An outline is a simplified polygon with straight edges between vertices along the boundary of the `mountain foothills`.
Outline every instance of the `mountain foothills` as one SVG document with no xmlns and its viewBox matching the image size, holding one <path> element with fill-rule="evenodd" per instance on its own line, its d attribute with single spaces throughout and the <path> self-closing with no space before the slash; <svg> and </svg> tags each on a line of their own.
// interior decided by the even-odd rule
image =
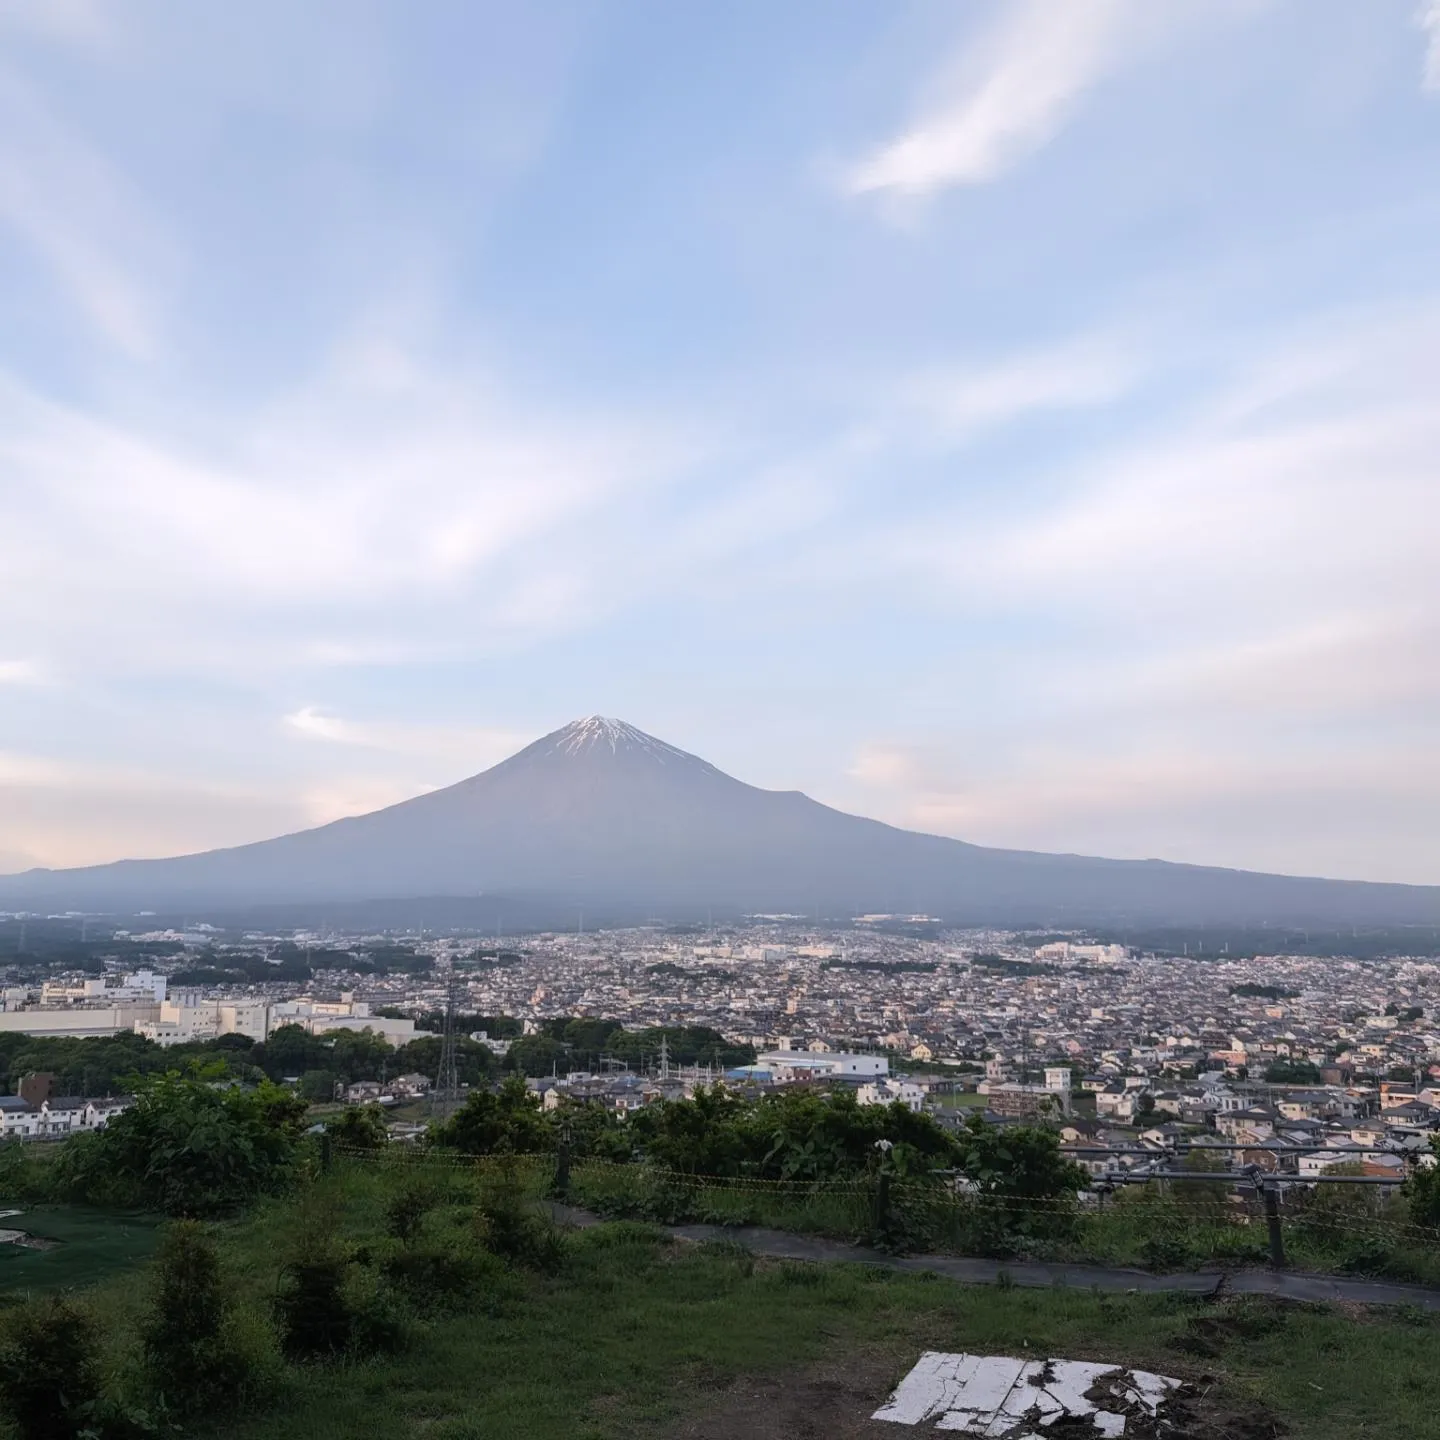
<svg viewBox="0 0 1440 1440">
<path fill-rule="evenodd" d="M 594 716 L 562 727 L 481 774 L 382 810 L 259 843 L 168 859 L 130 861 L 61 871 L 35 870 L 0 880 L 0 907 L 119 911 L 329 904 L 462 897 L 567 912 L 590 906 L 593 914 L 700 918 L 706 914 L 923 912 L 957 924 L 1273 922 L 1331 924 L 1440 924 L 1440 888 L 1288 877 L 1154 861 L 1126 861 L 993 849 L 910 831 L 834 810 L 798 792 L 760 790 L 624 722 Z"/>
</svg>

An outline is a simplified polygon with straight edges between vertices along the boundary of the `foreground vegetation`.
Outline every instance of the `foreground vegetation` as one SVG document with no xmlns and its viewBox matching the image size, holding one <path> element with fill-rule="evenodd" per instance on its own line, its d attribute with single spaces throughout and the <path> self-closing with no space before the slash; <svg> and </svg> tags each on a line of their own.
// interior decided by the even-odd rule
<svg viewBox="0 0 1440 1440">
<path fill-rule="evenodd" d="M 1431 1377 L 1440 1324 L 1419 1314 L 1340 1314 L 1317 1307 L 1199 1302 L 1191 1298 L 980 1288 L 864 1267 L 762 1263 L 735 1247 L 674 1244 L 655 1228 L 625 1221 L 563 1233 L 527 1204 L 524 1163 L 452 1164 L 395 1157 L 376 1163 L 343 1162 L 223 1223 L 174 1222 L 155 1261 L 118 1269 L 61 1303 L 8 1290 L 0 1317 L 0 1391 L 12 1397 L 19 1335 L 41 1322 L 47 1343 L 68 1337 L 70 1363 L 95 1381 L 81 1423 L 106 1440 L 185 1435 L 227 1440 L 391 1440 L 423 1434 L 430 1440 L 664 1437 L 771 1378 L 783 1394 L 823 1368 L 846 1379 L 831 1397 L 838 1421 L 858 1422 L 927 1347 L 1106 1359 L 1217 1381 L 1208 1402 L 1235 1416 L 1271 1411 L 1296 1435 L 1331 1440 L 1372 1432 L 1440 1438 Z M 741 1414 L 722 1433 L 766 1435 Z M 47 1436 L 66 1434 L 51 1417 Z"/>
<path fill-rule="evenodd" d="M 329 1155 L 368 1156 L 387 1163 L 418 1152 L 459 1162 L 502 1158 L 526 1169 L 534 1193 L 568 1198 L 612 1219 L 760 1225 L 811 1232 L 888 1249 L 1134 1265 L 1157 1270 L 1268 1263 L 1270 1238 L 1254 1191 L 1201 1179 L 1123 1188 L 1101 1206 L 1081 1202 L 1089 1178 L 1062 1155 L 1052 1130 L 988 1126 L 976 1115 L 954 1130 L 899 1106 L 859 1106 L 851 1093 L 785 1089 L 750 1101 L 720 1088 L 648 1107 L 625 1120 L 600 1106 L 567 1103 L 546 1111 L 518 1077 L 476 1092 L 448 1121 L 433 1127 L 419 1151 L 390 1145 L 382 1111 L 353 1106 L 326 1117 L 323 1141 L 305 1133 L 312 1117 L 293 1090 L 264 1081 L 253 1087 L 172 1075 L 137 1079 L 138 1101 L 101 1131 L 52 1147 L 0 1145 L 0 1197 L 27 1204 L 64 1202 L 180 1217 L 227 1218 L 264 1196 L 301 1190 Z M 1440 1166 L 1417 1170 L 1398 1195 L 1355 1184 L 1285 1192 L 1283 1238 L 1292 1266 L 1440 1285 Z"/>
<path fill-rule="evenodd" d="M 1236 1431 L 1223 1417 L 1272 1412 L 1306 1437 L 1351 1436 L 1370 1429 L 1440 1440 L 1428 1373 L 1440 1326 L 1423 1316 L 1354 1317 L 1318 1310 L 1153 1297 L 974 1289 L 874 1269 L 761 1263 L 735 1246 L 689 1247 L 632 1218 L 573 1234 L 556 1228 L 541 1200 L 560 1191 L 610 1216 L 768 1223 L 901 1249 L 943 1247 L 987 1254 L 1102 1257 L 1172 1268 L 1207 1248 L 1232 1260 L 1258 1258 L 1260 1228 L 1242 1223 L 1228 1192 L 1201 1180 L 1117 1197 L 1098 1215 L 1077 1203 L 1082 1179 L 1046 1130 L 968 1124 L 955 1133 L 901 1107 L 858 1107 L 852 1095 L 792 1090 L 751 1103 L 719 1090 L 651 1107 L 624 1124 L 591 1106 L 544 1111 L 518 1080 L 476 1094 L 421 1147 L 390 1145 L 380 1112 L 352 1107 L 315 1137 L 303 1101 L 267 1080 L 252 1088 L 172 1075 L 139 1081 L 137 1103 L 100 1132 L 56 1146 L 0 1149 L 0 1199 L 29 1204 L 24 1224 L 67 1243 L 6 1258 L 16 1282 L 0 1293 L 0 1403 L 16 1440 L 298 1440 L 302 1437 L 526 1437 L 665 1435 L 692 1416 L 721 1414 L 722 1427 L 684 1433 L 771 1440 L 757 1415 L 723 1408 L 767 1376 L 803 1391 L 814 1365 L 835 1366 L 845 1382 L 826 1391 L 829 1428 L 843 1430 L 867 1415 L 922 1348 L 1047 1352 L 1220 1378 L 1205 1391 L 1219 1420 L 1196 1436 L 1276 1434 L 1274 1427 Z M 1330 1261 L 1364 1259 L 1370 1197 L 1353 1192 L 1328 1199 L 1290 1227 Z M 1440 1172 L 1428 1172 L 1403 1197 L 1416 1255 L 1433 1257 Z M 67 1198 L 89 1202 L 87 1210 L 33 1208 Z M 160 1230 L 135 1213 L 176 1217 Z M 1395 1264 L 1393 1235 L 1379 1258 Z"/>
</svg>

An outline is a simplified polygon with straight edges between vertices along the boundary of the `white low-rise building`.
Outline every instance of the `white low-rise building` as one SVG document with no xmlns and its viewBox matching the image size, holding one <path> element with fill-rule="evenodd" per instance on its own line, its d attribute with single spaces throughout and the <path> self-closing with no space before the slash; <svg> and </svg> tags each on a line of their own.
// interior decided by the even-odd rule
<svg viewBox="0 0 1440 1440">
<path fill-rule="evenodd" d="M 917 1114 L 923 1110 L 926 1097 L 926 1090 L 918 1084 L 891 1076 L 883 1080 L 868 1082 L 860 1086 L 856 1093 L 858 1102 L 862 1105 L 891 1104 L 898 1101 Z"/>
<path fill-rule="evenodd" d="M 374 1016 L 368 1003 L 349 998 L 338 1001 L 315 1001 L 305 997 L 289 1001 L 271 1002 L 260 999 L 202 997 L 198 992 L 181 991 L 158 1007 L 156 1018 L 135 1024 L 135 1031 L 163 1046 L 211 1039 L 237 1033 L 260 1043 L 280 1025 L 297 1025 L 318 1036 L 342 1030 L 369 1031 L 398 1046 L 408 1043 L 415 1035 L 414 1020 Z"/>
<path fill-rule="evenodd" d="M 101 1099 L 86 1099 L 78 1097 L 52 1097 L 35 1104 L 20 1096 L 0 1096 L 0 1140 L 50 1139 L 103 1128 L 110 1118 L 133 1103 L 129 1097 L 108 1097 Z"/>
<path fill-rule="evenodd" d="M 886 1055 L 784 1050 L 778 1050 L 759 1055 L 756 1066 L 767 1070 L 775 1081 L 781 1083 L 799 1080 L 834 1079 L 872 1079 L 887 1076 L 889 1072 L 889 1061 Z"/>
</svg>

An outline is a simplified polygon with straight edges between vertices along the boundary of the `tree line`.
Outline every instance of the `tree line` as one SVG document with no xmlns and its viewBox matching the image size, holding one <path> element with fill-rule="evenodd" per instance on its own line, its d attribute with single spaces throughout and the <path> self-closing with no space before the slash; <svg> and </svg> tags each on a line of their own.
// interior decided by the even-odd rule
<svg viewBox="0 0 1440 1440">
<path fill-rule="evenodd" d="M 370 1031 L 335 1031 L 316 1036 L 299 1025 L 278 1026 L 263 1043 L 237 1034 L 164 1047 L 138 1034 L 124 1033 L 110 1037 L 37 1037 L 0 1032 L 0 1090 L 11 1093 L 22 1076 L 36 1071 L 55 1074 L 57 1093 L 93 1096 L 132 1093 L 138 1078 L 222 1062 L 223 1073 L 242 1082 L 297 1080 L 303 1097 L 316 1102 L 331 1099 L 337 1084 L 388 1080 L 414 1072 L 434 1079 L 440 1064 L 442 1016 L 421 1016 L 421 1034 L 399 1047 Z M 520 1020 L 502 1016 L 457 1016 L 457 1072 L 461 1083 L 476 1087 L 509 1072 L 533 1078 L 574 1069 L 598 1069 L 605 1058 L 638 1069 L 657 1060 L 663 1040 L 672 1064 L 715 1064 L 725 1069 L 754 1061 L 754 1047 L 729 1043 L 719 1032 L 704 1026 L 658 1027 L 638 1032 L 626 1031 L 617 1020 L 559 1019 L 542 1022 L 539 1033 L 524 1037 Z M 482 1031 L 497 1039 L 511 1038 L 510 1051 L 502 1058 L 468 1036 Z"/>
</svg>

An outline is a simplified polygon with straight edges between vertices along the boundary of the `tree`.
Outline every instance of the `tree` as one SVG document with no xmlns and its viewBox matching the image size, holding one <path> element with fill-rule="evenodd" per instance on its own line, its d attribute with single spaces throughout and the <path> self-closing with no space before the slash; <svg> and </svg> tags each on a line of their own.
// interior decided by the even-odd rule
<svg viewBox="0 0 1440 1440">
<path fill-rule="evenodd" d="M 347 1149 L 374 1150 L 382 1148 L 388 1144 L 389 1136 L 384 1113 L 377 1105 L 349 1107 L 326 1122 L 326 1132 L 337 1145 Z"/>
<path fill-rule="evenodd" d="M 289 1076 L 300 1076 L 312 1069 L 328 1068 L 330 1050 L 319 1038 L 314 1036 L 302 1026 L 291 1024 L 277 1027 L 262 1044 L 254 1048 L 253 1059 L 273 1081 Z"/>
<path fill-rule="evenodd" d="M 338 1031 L 329 1044 L 330 1056 L 327 1066 L 348 1082 L 380 1079 L 383 1073 L 391 1073 L 394 1064 L 395 1050 L 387 1041 L 370 1031 Z"/>
<path fill-rule="evenodd" d="M 301 1076 L 298 1091 L 301 1097 L 311 1103 L 323 1103 L 334 1099 L 339 1077 L 331 1069 L 309 1070 Z"/>
<path fill-rule="evenodd" d="M 513 1041 L 505 1057 L 505 1066 L 523 1076 L 542 1077 L 559 1069 L 562 1059 L 569 1069 L 569 1051 L 565 1044 L 549 1035 L 532 1035 Z"/>
<path fill-rule="evenodd" d="M 1154 1115 L 1156 1107 L 1154 1096 L 1147 1091 L 1140 1094 L 1137 1103 L 1137 1114 L 1140 1120 L 1147 1122 Z"/>
<path fill-rule="evenodd" d="M 959 1134 L 960 1168 L 978 1193 L 993 1197 L 1027 1199 L 1054 1199 L 1071 1197 L 1088 1184 L 1086 1172 L 1061 1154 L 1057 1133 L 1046 1128 L 1025 1126 L 1003 1127 L 989 1125 L 978 1115 L 972 1114 Z"/>
<path fill-rule="evenodd" d="M 1440 1230 L 1440 1136 L 1431 1135 L 1430 1143 L 1430 1155 L 1414 1169 L 1402 1188 L 1413 1221 L 1417 1224 Z"/>
<path fill-rule="evenodd" d="M 436 1034 L 416 1038 L 394 1052 L 392 1063 L 392 1074 L 418 1073 L 433 1078 L 439 1070 L 443 1039 Z M 457 1036 L 455 1043 L 456 1072 L 459 1082 L 473 1086 L 484 1083 L 495 1069 L 495 1057 L 488 1048 L 467 1038 Z"/>
<path fill-rule="evenodd" d="M 156 1255 L 151 1309 L 141 1329 L 146 1367 L 167 1407 L 183 1414 L 195 1414 L 209 1406 L 235 1400 L 251 1376 L 246 1354 L 231 1342 L 226 1330 L 231 1310 L 214 1241 L 198 1222 L 181 1220 L 169 1227 Z"/>
<path fill-rule="evenodd" d="M 431 1143 L 472 1155 L 486 1155 L 498 1153 L 536 1153 L 551 1149 L 555 1141 L 551 1119 L 542 1111 L 538 1097 L 532 1094 L 519 1076 L 510 1076 L 497 1091 L 483 1091 L 472 1094 L 461 1108 L 443 1124 L 431 1128 Z"/>
<path fill-rule="evenodd" d="M 0 1404 L 11 1420 L 18 1440 L 77 1440 L 91 1430 L 101 1398 L 98 1336 L 92 1319 L 66 1298 L 51 1297 L 12 1308 L 6 1313 L 0 1336 Z"/>
<path fill-rule="evenodd" d="M 287 1182 L 306 1114 L 306 1102 L 268 1081 L 255 1089 L 219 1088 L 208 1082 L 172 1074 L 144 1081 L 135 1104 L 112 1118 L 103 1130 L 70 1140 L 57 1162 L 58 1180 L 74 1197 L 96 1203 L 131 1205 L 181 1217 L 220 1214 Z"/>
<path fill-rule="evenodd" d="M 1290 1084 L 1318 1084 L 1322 1082 L 1322 1077 L 1319 1069 L 1314 1063 L 1307 1060 L 1277 1060 L 1270 1063 L 1265 1070 L 1265 1079 L 1267 1083 Z"/>
</svg>

